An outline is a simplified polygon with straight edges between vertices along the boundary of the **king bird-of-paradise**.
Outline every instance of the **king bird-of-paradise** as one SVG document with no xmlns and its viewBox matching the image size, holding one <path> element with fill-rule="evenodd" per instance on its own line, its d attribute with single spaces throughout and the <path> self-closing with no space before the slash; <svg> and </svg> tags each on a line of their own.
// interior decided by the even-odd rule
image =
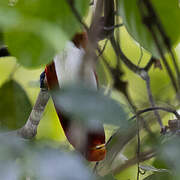
<svg viewBox="0 0 180 180">
<path fill-rule="evenodd" d="M 98 84 L 97 77 L 94 69 L 90 67 L 85 75 L 86 77 L 80 79 L 79 73 L 85 52 L 86 45 L 88 40 L 86 33 L 82 33 L 77 33 L 72 40 L 67 43 L 64 49 L 60 54 L 56 55 L 51 63 L 45 67 L 45 73 L 42 73 L 45 75 L 49 91 L 57 90 L 60 91 L 62 87 L 71 83 L 75 83 L 83 80 L 87 86 L 91 88 L 96 89 Z M 62 110 L 57 105 L 57 101 L 52 92 L 51 96 L 58 116 L 62 127 L 67 138 L 70 143 L 74 147 L 76 151 L 80 152 L 88 161 L 99 161 L 104 159 L 106 153 L 105 142 L 105 134 L 103 124 L 98 124 L 98 128 L 91 129 L 86 126 L 84 126 L 77 121 L 77 122 L 64 114 Z M 0 48 L 0 57 L 2 57 L 10 55 L 6 47 Z"/>
<path fill-rule="evenodd" d="M 86 46 L 87 42 L 87 37 L 86 33 L 77 33 L 71 42 L 68 42 L 63 52 L 55 56 L 52 63 L 46 66 L 45 70 L 45 74 L 49 90 L 52 90 L 56 88 L 60 88 L 70 83 L 80 82 L 79 72 L 85 51 Z M 56 104 L 56 99 L 52 96 L 52 97 L 59 119 L 66 136 L 68 140 L 76 150 L 80 152 L 87 160 L 92 161 L 99 161 L 104 159 L 106 153 L 105 144 L 105 134 L 104 129 L 102 123 L 99 128 L 98 124 L 98 131 L 92 130 L 92 128 L 87 129 L 87 126 L 84 127 L 80 124 L 74 124 L 76 122 L 65 116 L 61 110 Z M 97 77 L 94 69 L 92 68 L 86 74 L 87 77 L 83 78 L 86 84 L 92 88 L 97 89 Z"/>
</svg>

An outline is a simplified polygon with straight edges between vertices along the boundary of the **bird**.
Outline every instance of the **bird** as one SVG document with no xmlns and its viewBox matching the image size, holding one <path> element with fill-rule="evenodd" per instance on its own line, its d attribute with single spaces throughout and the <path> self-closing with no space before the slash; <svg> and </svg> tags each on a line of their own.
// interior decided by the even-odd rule
<svg viewBox="0 0 180 180">
<path fill-rule="evenodd" d="M 45 71 L 45 75 L 49 91 L 56 89 L 61 90 L 61 88 L 69 84 L 77 82 L 77 83 L 83 79 L 79 77 L 79 70 L 80 70 L 88 40 L 86 31 L 81 33 L 76 33 L 72 40 L 67 43 L 63 51 L 56 55 L 53 60 L 50 64 L 46 66 Z M 103 124 L 98 124 L 97 130 L 93 130 L 84 126 L 80 124 L 63 113 L 63 111 L 57 105 L 56 98 L 51 94 L 57 114 L 59 118 L 62 127 L 67 138 L 70 143 L 75 149 L 75 150 L 79 152 L 89 161 L 100 161 L 104 159 L 106 154 L 105 139 L 105 133 L 104 129 Z M 86 84 L 91 88 L 98 89 L 98 79 L 95 70 L 91 67 L 86 74 L 87 77 L 83 78 Z"/>
<path fill-rule="evenodd" d="M 57 104 L 57 101 L 52 92 L 54 90 L 60 91 L 65 86 L 72 83 L 77 82 L 77 83 L 82 80 L 79 76 L 79 72 L 85 51 L 88 41 L 87 32 L 83 32 L 81 33 L 76 33 L 70 42 L 68 41 L 63 51 L 56 55 L 55 56 L 50 64 L 46 65 L 45 69 L 40 76 L 40 87 L 44 87 L 44 79 L 45 79 L 53 101 L 60 123 L 69 142 L 73 146 L 76 151 L 81 153 L 88 161 L 100 161 L 104 159 L 106 154 L 105 139 L 105 133 L 104 129 L 103 124 L 95 124 L 99 127 L 94 129 L 97 129 L 92 131 L 92 128 L 88 128 L 80 124 L 66 115 L 64 113 Z M 90 68 L 86 74 L 87 77 L 83 78 L 86 84 L 91 88 L 98 89 L 98 78 L 94 69 Z M 3 46 L 0 50 L 0 57 L 10 56 L 11 55 L 8 50 L 7 46 Z"/>
</svg>

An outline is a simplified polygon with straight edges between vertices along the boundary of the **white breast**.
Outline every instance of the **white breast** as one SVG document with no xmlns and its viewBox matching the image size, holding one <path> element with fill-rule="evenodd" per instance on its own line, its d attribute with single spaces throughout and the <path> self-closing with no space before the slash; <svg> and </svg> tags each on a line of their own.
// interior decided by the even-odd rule
<svg viewBox="0 0 180 180">
<path fill-rule="evenodd" d="M 79 82 L 81 78 L 80 77 L 79 73 L 81 66 L 82 61 L 85 53 L 83 49 L 80 49 L 75 46 L 72 42 L 68 42 L 63 52 L 55 56 L 54 60 L 56 72 L 58 79 L 58 80 L 60 87 L 74 83 Z M 87 73 L 86 71 L 86 76 L 88 77 L 82 78 L 87 82 L 84 82 L 92 87 L 97 88 L 97 84 L 95 75 L 93 69 L 94 68 L 87 68 L 89 69 Z"/>
</svg>

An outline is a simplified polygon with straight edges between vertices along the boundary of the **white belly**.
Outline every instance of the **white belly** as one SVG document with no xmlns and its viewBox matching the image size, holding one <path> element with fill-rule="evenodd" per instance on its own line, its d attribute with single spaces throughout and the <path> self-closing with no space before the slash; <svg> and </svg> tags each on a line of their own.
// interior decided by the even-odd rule
<svg viewBox="0 0 180 180">
<path fill-rule="evenodd" d="M 56 72 L 58 78 L 59 86 L 62 87 L 73 83 L 77 83 L 81 80 L 80 75 L 80 70 L 83 59 L 85 53 L 83 49 L 80 49 L 75 46 L 72 42 L 68 42 L 63 52 L 55 56 L 54 60 Z M 86 76 L 88 77 L 82 78 L 87 82 L 84 82 L 92 87 L 97 88 L 97 84 L 96 79 L 93 68 L 88 68 L 88 72 L 86 72 Z"/>
</svg>

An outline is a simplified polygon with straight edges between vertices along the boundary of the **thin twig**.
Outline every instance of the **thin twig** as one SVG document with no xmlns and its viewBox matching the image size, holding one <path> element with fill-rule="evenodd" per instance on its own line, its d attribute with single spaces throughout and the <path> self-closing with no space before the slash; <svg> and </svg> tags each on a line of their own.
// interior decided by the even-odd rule
<svg viewBox="0 0 180 180">
<path fill-rule="evenodd" d="M 113 78 L 113 79 L 117 81 L 117 82 L 115 83 L 120 85 L 116 87 L 120 87 L 122 86 L 122 82 L 119 79 L 120 74 L 122 74 L 122 71 L 119 70 L 120 66 L 119 67 L 119 63 L 118 64 L 117 62 L 116 71 L 118 72 L 114 73 L 115 72 L 114 68 L 112 68 L 104 57 L 103 55 L 102 59 L 110 72 Z M 127 88 L 125 88 L 124 91 L 120 91 L 123 93 L 129 104 L 133 110 L 134 113 L 136 113 L 137 108 L 130 97 L 127 91 Z M 148 63 L 145 67 L 140 69 L 140 71 L 144 72 L 144 68 L 147 72 L 149 70 L 154 62 L 155 58 L 153 57 L 151 57 L 150 61 Z M 146 129 L 151 135 L 152 133 L 152 132 L 148 126 L 147 124 L 142 117 L 140 117 L 142 122 L 143 122 L 145 130 Z M 118 31 L 120 30 L 118 28 L 116 35 L 118 40 L 120 41 L 119 35 Z M 119 62 L 119 58 L 118 59 L 119 55 L 117 58 L 117 61 Z M 119 41 L 118 45 L 120 43 Z M 118 77 L 115 76 L 119 75 L 118 76 Z M 98 50 L 100 51 L 99 48 Z M 116 89 L 119 90 L 121 89 Z"/>
<path fill-rule="evenodd" d="M 173 86 L 176 93 L 178 93 L 178 87 L 177 87 L 175 78 L 169 65 L 165 57 L 161 48 L 161 46 L 158 41 L 158 39 L 156 35 L 152 29 L 150 27 L 152 35 L 154 39 L 155 43 L 160 54 L 162 59 L 167 71 L 170 78 Z"/>
<path fill-rule="evenodd" d="M 135 65 L 129 60 L 125 56 L 122 51 L 119 45 L 119 44 L 116 43 L 114 36 L 112 36 L 110 40 L 111 40 L 111 43 L 118 57 L 120 54 L 121 59 L 128 67 L 130 69 L 137 74 L 139 74 L 146 82 L 147 89 L 150 102 L 153 108 L 154 106 L 155 108 L 155 105 L 151 91 L 150 84 L 150 80 L 147 72 Z M 156 110 L 155 113 L 154 111 L 156 117 L 157 117 L 158 122 L 160 125 L 161 129 L 163 129 L 164 128 L 159 114 Z M 146 65 L 146 69 L 148 67 L 148 70 L 150 66 L 148 65 L 153 65 L 150 63 L 149 62 L 147 67 Z"/>
<path fill-rule="evenodd" d="M 141 144 L 140 133 L 140 121 L 139 116 L 138 114 L 136 119 L 137 131 L 137 180 L 139 180 L 140 174 L 140 151 L 141 147 L 140 149 Z"/>
<path fill-rule="evenodd" d="M 132 120 L 138 116 L 136 115 L 140 115 L 147 112 L 156 110 L 160 111 L 158 110 L 165 111 L 171 113 L 172 113 L 177 117 L 175 118 L 180 119 L 180 114 L 175 110 L 170 108 L 162 107 L 152 107 L 148 108 L 145 109 L 141 110 L 140 110 L 135 113 L 137 114 L 133 116 L 128 120 Z"/>
<path fill-rule="evenodd" d="M 119 57 L 120 57 L 124 64 L 131 70 L 135 73 L 140 74 L 141 70 L 141 68 L 140 68 L 135 65 L 125 56 L 120 47 L 119 44 L 117 44 L 115 39 L 114 36 L 111 36 L 110 41 L 113 48 L 118 58 Z"/>
<path fill-rule="evenodd" d="M 121 31 L 120 30 L 122 29 L 118 28 L 115 32 L 116 40 L 117 44 L 120 44 L 121 42 L 120 35 Z M 117 66 L 116 64 L 117 69 L 118 69 L 122 68 L 119 66 L 121 65 L 120 61 L 120 57 L 118 55 L 117 58 Z M 120 18 L 117 16 L 115 16 L 115 20 L 116 24 L 120 24 Z M 116 11 L 119 12 L 119 2 L 120 1 L 116 0 Z"/>
<path fill-rule="evenodd" d="M 87 32 L 89 31 L 89 28 L 88 27 L 82 19 L 79 13 L 75 7 L 74 5 L 74 1 L 72 0 L 66 0 L 70 7 L 74 15 L 77 19 Z"/>
<path fill-rule="evenodd" d="M 137 65 L 138 67 L 140 65 L 143 55 L 143 50 L 141 45 L 139 45 L 140 47 L 140 55 Z"/>
<path fill-rule="evenodd" d="M 179 67 L 176 61 L 175 54 L 174 56 L 175 52 L 174 54 L 172 50 L 170 47 L 168 47 L 170 54 L 172 58 L 175 70 L 177 75 L 178 83 L 178 87 L 180 90 L 180 72 Z"/>
<path fill-rule="evenodd" d="M 132 63 L 125 55 L 122 50 L 119 43 L 117 43 L 113 35 L 110 39 L 111 44 L 116 54 L 116 56 L 119 56 L 124 64 L 126 65 L 128 69 L 137 74 L 141 76 L 144 70 L 145 71 L 149 71 L 149 70 L 153 64 L 155 59 L 154 57 L 151 57 L 150 61 L 147 64 L 144 68 L 141 68 Z"/>
<path fill-rule="evenodd" d="M 98 55 L 99 58 L 101 55 L 102 55 L 107 45 L 108 41 L 108 39 L 107 38 L 102 49 L 101 51 L 98 47 L 99 54 Z"/>
<path fill-rule="evenodd" d="M 106 27 L 105 25 L 104 30 L 109 30 L 107 31 L 114 30 L 116 28 L 122 27 L 124 24 L 123 23 L 119 24 L 112 26 Z"/>
<path fill-rule="evenodd" d="M 134 159 L 133 157 L 133 161 L 129 160 L 124 163 L 127 165 L 122 165 L 122 168 L 120 164 L 120 166 L 113 170 L 112 168 L 112 164 L 114 160 L 115 157 L 117 157 L 117 154 L 122 151 L 122 150 L 129 141 L 133 138 L 134 138 L 137 133 L 137 126 L 134 124 L 131 125 L 133 126 L 129 126 L 129 128 L 125 131 L 122 129 L 121 128 L 116 131 L 110 138 L 106 144 L 107 152 L 106 158 L 102 161 L 97 164 L 96 166 L 96 170 L 97 174 L 104 175 L 105 175 L 108 173 L 114 172 L 115 174 L 128 167 L 137 163 L 138 162 L 137 155 Z M 156 110 L 160 110 L 165 111 L 171 113 L 173 113 L 179 120 L 180 116 L 176 110 L 170 108 L 162 107 L 153 107 L 155 108 L 150 107 L 136 112 L 136 115 L 132 116 L 128 121 L 131 121 L 142 114 L 148 112 Z M 143 157 L 141 155 L 145 153 L 140 153 L 139 158 L 139 162 L 149 159 L 154 156 L 154 154 L 149 152 Z M 142 125 L 140 123 L 140 129 L 142 129 Z M 128 162 L 127 164 L 125 163 Z"/>
<path fill-rule="evenodd" d="M 150 78 L 148 74 L 149 73 L 146 73 L 145 77 L 144 81 L 145 79 L 146 84 L 147 92 L 151 106 L 154 107 L 156 106 L 154 100 L 151 90 L 150 82 Z M 158 110 L 157 112 L 155 109 L 154 114 L 156 117 L 159 124 L 161 128 L 162 131 L 164 128 L 163 124 L 161 120 L 161 118 L 158 112 Z"/>
<path fill-rule="evenodd" d="M 167 35 L 159 18 L 156 13 L 154 8 L 150 1 L 144 0 L 143 1 L 143 2 L 147 9 L 150 16 L 153 17 L 153 22 L 156 26 L 159 32 L 164 43 L 164 44 L 169 52 L 173 61 L 173 63 L 176 73 L 178 80 L 178 86 L 180 89 L 179 85 L 180 87 L 180 71 L 178 65 L 176 61 L 175 55 L 172 50 L 171 45 L 170 39 Z"/>
<path fill-rule="evenodd" d="M 173 86 L 176 93 L 178 93 L 178 87 L 176 83 L 176 81 L 173 74 L 171 69 L 164 55 L 164 53 L 162 49 L 161 45 L 158 39 L 157 34 L 155 31 L 155 26 L 153 29 L 153 25 L 157 25 L 158 31 L 159 29 L 161 36 L 162 34 L 162 38 L 165 37 L 164 30 L 163 32 L 161 27 L 160 29 L 160 26 L 159 21 L 157 24 L 157 18 L 156 14 L 149 1 L 139 0 L 139 8 L 142 18 L 143 23 L 147 26 L 147 28 L 150 32 L 157 48 L 164 64 L 166 68 L 168 74 L 171 80 Z M 144 5 L 146 9 L 147 8 L 148 13 L 149 13 L 147 17 L 146 12 L 145 10 L 144 12 Z M 169 41 L 166 37 L 164 41 Z"/>
</svg>

